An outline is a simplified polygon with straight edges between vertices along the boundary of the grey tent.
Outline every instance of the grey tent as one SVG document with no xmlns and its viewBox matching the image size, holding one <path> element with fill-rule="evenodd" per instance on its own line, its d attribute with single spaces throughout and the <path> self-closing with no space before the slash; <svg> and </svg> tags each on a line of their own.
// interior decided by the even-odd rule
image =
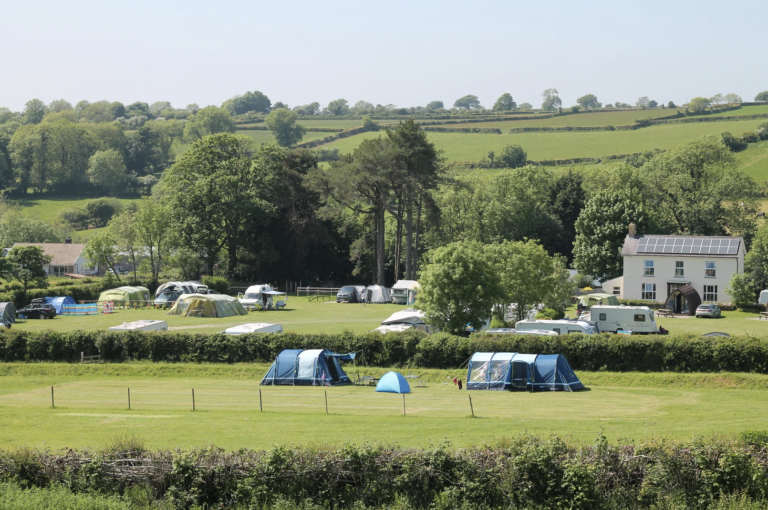
<svg viewBox="0 0 768 510">
<path fill-rule="evenodd" d="M 9 302 L 0 303 L 0 314 L 2 314 L 2 321 L 6 321 L 10 322 L 15 323 L 16 313 L 16 308 L 13 303 Z"/>
</svg>

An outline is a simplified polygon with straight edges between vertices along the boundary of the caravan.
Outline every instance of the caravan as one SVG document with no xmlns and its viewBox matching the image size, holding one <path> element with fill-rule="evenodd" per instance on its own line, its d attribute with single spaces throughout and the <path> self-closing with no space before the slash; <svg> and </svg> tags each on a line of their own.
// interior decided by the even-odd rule
<svg viewBox="0 0 768 510">
<path fill-rule="evenodd" d="M 224 334 L 229 335 L 239 335 L 255 333 L 273 333 L 278 334 L 283 333 L 282 325 L 278 324 L 264 323 L 247 323 L 237 326 L 231 327 L 223 331 Z"/>
<path fill-rule="evenodd" d="M 434 328 L 426 323 L 424 319 L 425 315 L 424 312 L 410 308 L 393 314 L 388 318 L 381 322 L 381 326 L 373 330 L 384 334 L 391 332 L 401 332 L 413 329 L 431 334 L 437 331 Z"/>
<path fill-rule="evenodd" d="M 238 300 L 245 308 L 250 309 L 254 308 L 258 305 L 264 309 L 277 309 L 285 307 L 287 300 L 287 293 L 273 290 L 269 284 L 261 284 L 249 286 L 245 293 L 238 293 Z"/>
<path fill-rule="evenodd" d="M 125 322 L 122 325 L 110 327 L 108 331 L 168 331 L 167 321 L 158 320 L 137 320 L 139 321 Z"/>
<path fill-rule="evenodd" d="M 604 332 L 616 332 L 620 330 L 629 333 L 659 334 L 659 329 L 656 323 L 653 311 L 648 306 L 614 306 L 594 305 L 590 310 L 590 320 L 597 324 L 599 331 Z"/>
<path fill-rule="evenodd" d="M 595 324 L 590 321 L 580 320 L 575 320 L 561 319 L 559 320 L 526 320 L 517 322 L 515 326 L 515 330 L 546 330 L 553 331 L 559 335 L 576 334 L 597 334 L 598 330 Z"/>
</svg>

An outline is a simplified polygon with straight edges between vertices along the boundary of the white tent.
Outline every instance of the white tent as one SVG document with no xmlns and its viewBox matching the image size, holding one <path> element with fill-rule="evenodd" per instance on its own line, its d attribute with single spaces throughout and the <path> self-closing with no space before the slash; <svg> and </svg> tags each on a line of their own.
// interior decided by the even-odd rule
<svg viewBox="0 0 768 510">
<path fill-rule="evenodd" d="M 366 288 L 366 293 L 367 295 L 366 302 L 371 303 L 379 304 L 390 303 L 391 300 L 389 292 L 387 288 L 377 285 L 373 285 Z"/>
</svg>

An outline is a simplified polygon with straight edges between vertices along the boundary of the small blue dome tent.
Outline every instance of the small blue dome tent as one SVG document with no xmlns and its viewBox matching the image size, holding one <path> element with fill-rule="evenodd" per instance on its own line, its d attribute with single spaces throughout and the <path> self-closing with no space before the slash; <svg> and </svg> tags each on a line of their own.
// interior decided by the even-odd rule
<svg viewBox="0 0 768 510">
<path fill-rule="evenodd" d="M 56 311 L 57 315 L 61 315 L 62 305 L 67 304 L 76 304 L 74 299 L 69 296 L 65 297 L 45 297 L 45 302 L 52 305 Z"/>
<path fill-rule="evenodd" d="M 319 385 L 323 386 L 348 384 L 352 382 L 342 368 L 340 362 L 354 360 L 356 353 L 342 354 L 337 354 L 324 349 L 303 350 L 299 349 L 288 349 L 280 352 L 268 372 L 261 381 L 261 385 Z"/>
<path fill-rule="evenodd" d="M 410 387 L 404 376 L 398 372 L 390 371 L 381 377 L 376 388 L 376 392 L 382 392 L 397 393 L 401 394 L 406 393 L 410 393 Z"/>
<path fill-rule="evenodd" d="M 467 390 L 500 390 L 557 391 L 576 391 L 585 388 L 573 371 L 564 356 L 558 354 L 550 355 L 538 355 L 534 354 L 477 352 L 473 354 L 468 366 L 467 385 Z"/>
</svg>

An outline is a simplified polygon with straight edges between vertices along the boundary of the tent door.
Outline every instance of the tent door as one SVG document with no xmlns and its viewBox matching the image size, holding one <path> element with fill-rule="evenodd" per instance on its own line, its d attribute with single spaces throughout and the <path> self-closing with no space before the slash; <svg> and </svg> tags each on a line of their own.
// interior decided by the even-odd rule
<svg viewBox="0 0 768 510">
<path fill-rule="evenodd" d="M 334 358 L 326 358 L 326 363 L 332 382 L 338 382 L 340 378 L 339 373 L 337 366 L 338 361 Z"/>
<path fill-rule="evenodd" d="M 524 362 L 513 362 L 511 369 L 511 381 L 512 389 L 527 389 L 530 381 L 529 364 Z"/>
</svg>

